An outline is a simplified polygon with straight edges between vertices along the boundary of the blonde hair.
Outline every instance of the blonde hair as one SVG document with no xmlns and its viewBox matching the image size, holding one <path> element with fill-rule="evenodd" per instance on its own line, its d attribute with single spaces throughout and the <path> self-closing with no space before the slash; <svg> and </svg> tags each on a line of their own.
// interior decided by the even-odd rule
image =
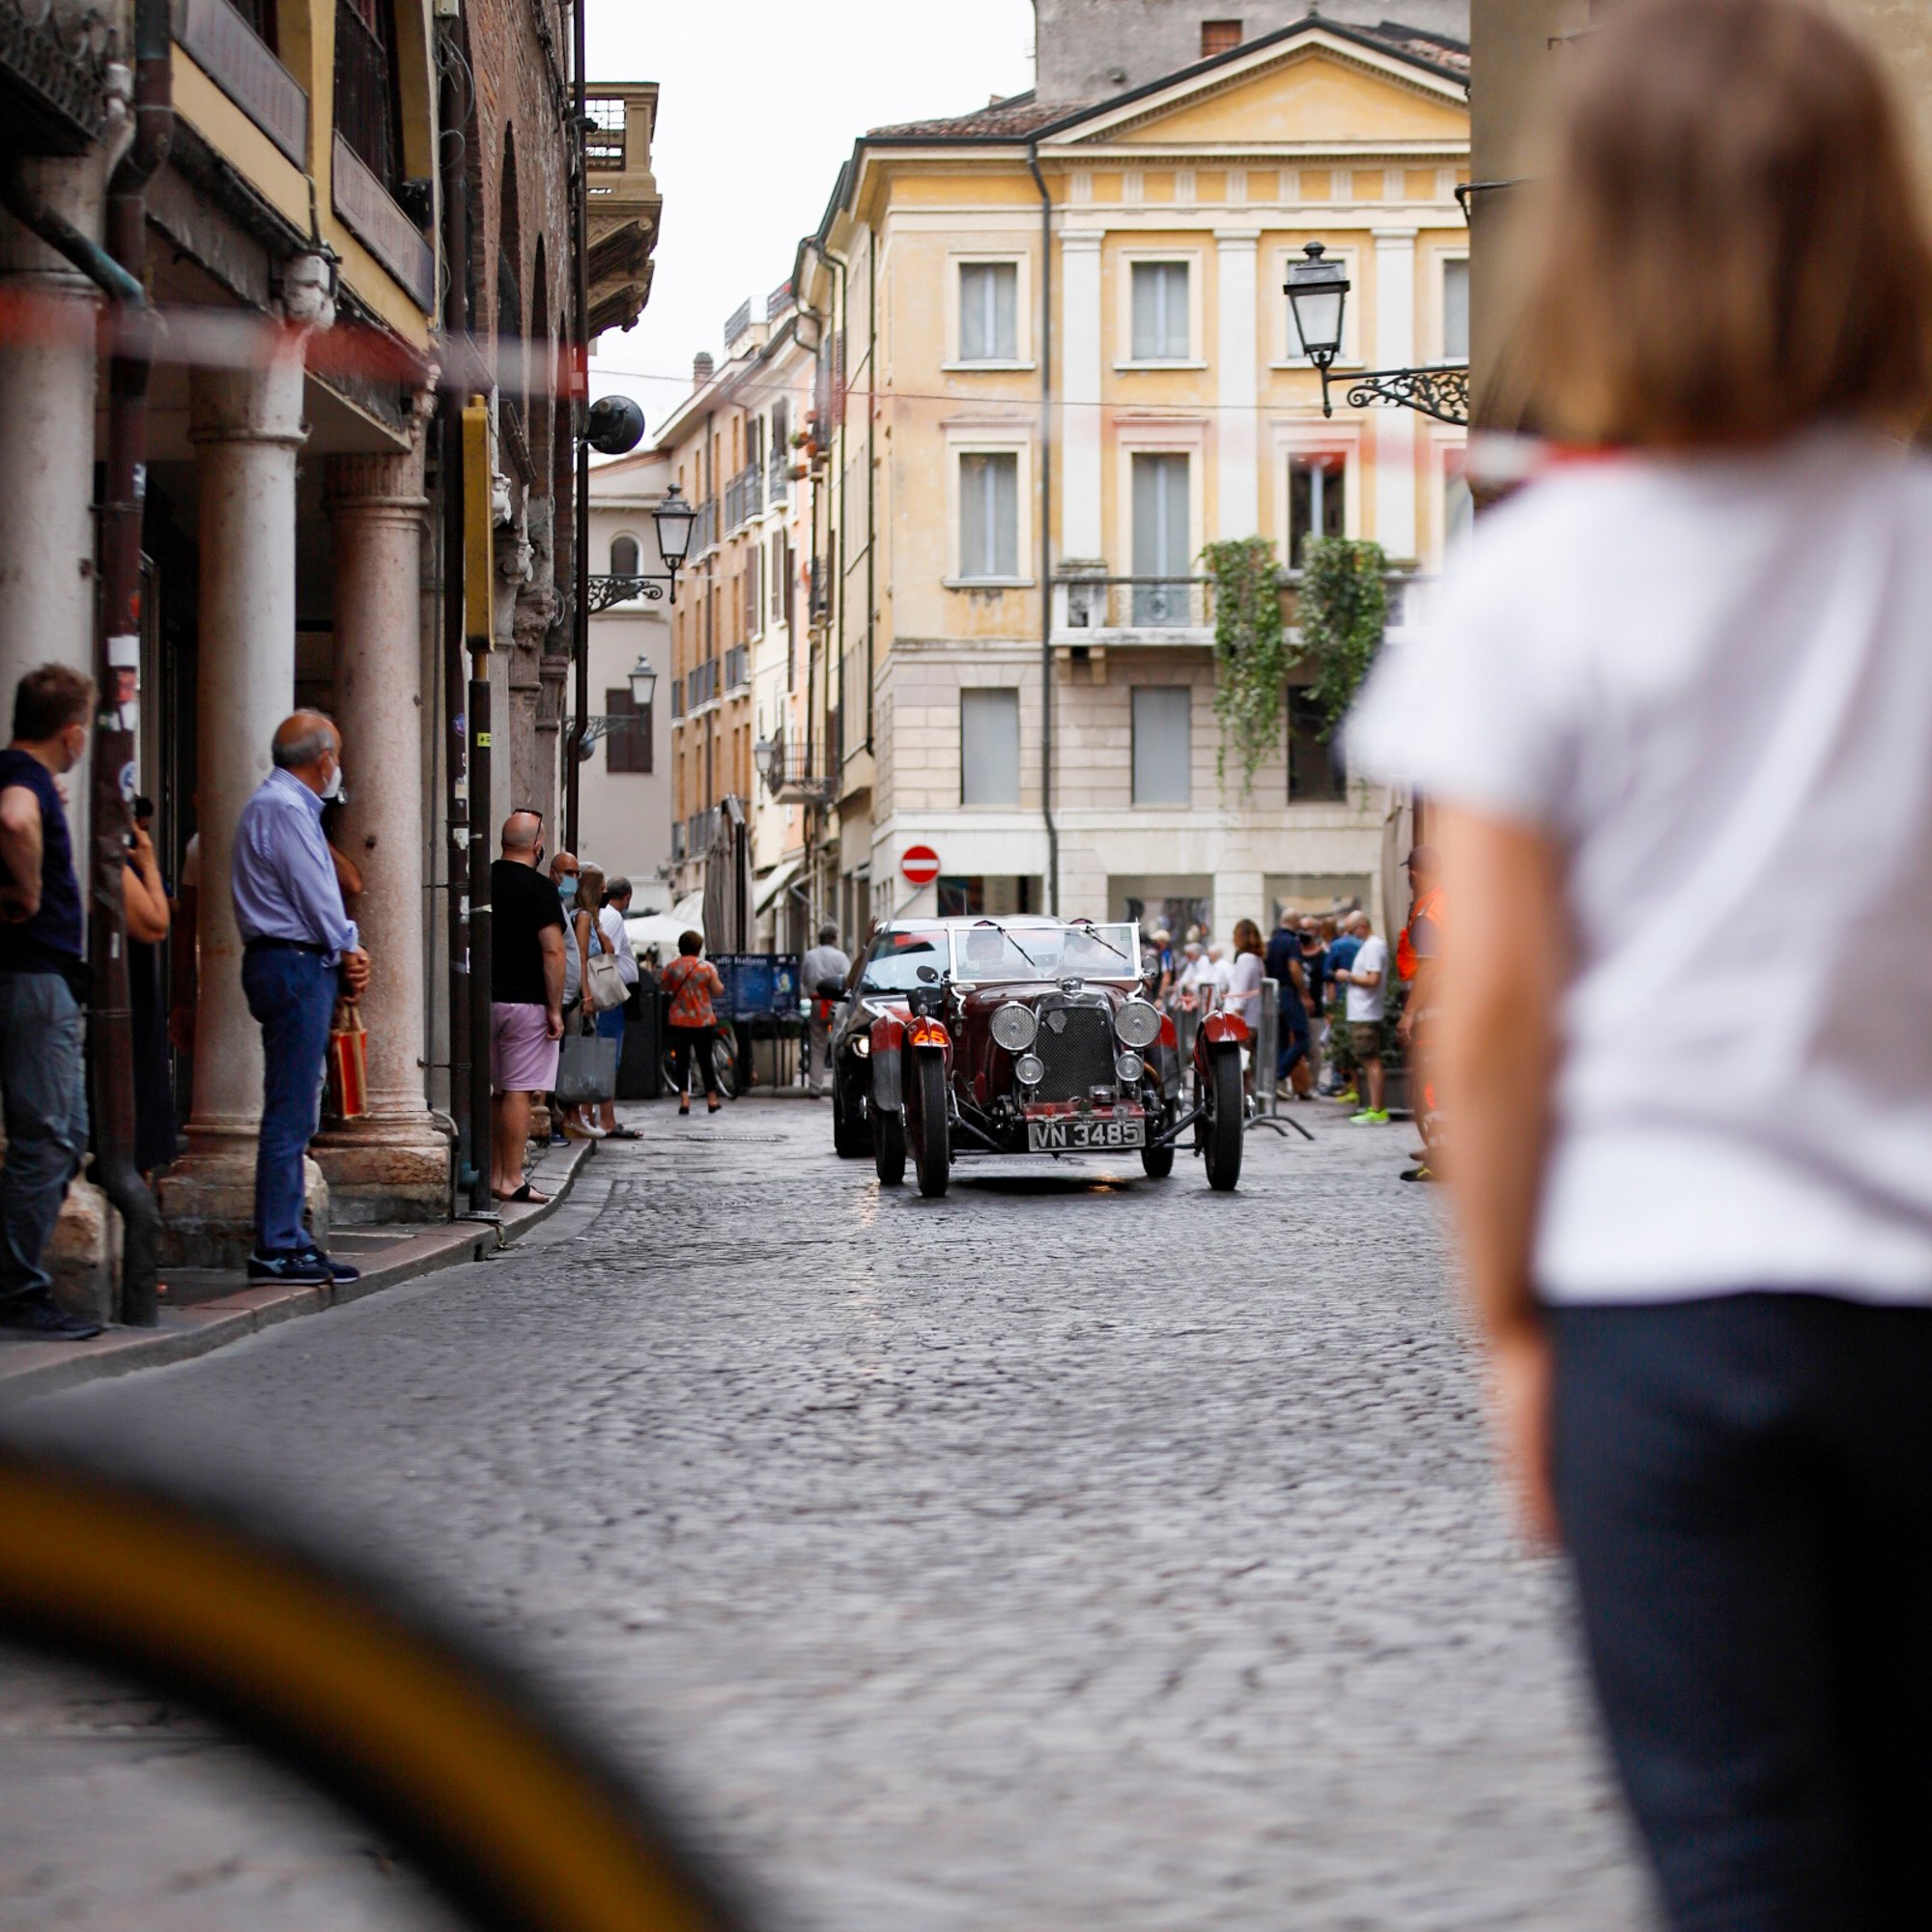
<svg viewBox="0 0 1932 1932">
<path fill-rule="evenodd" d="M 1914 434 L 1932 409 L 1932 259 L 1898 118 L 1875 61 L 1846 30 L 1807 0 L 1636 0 L 1582 44 L 1548 137 L 1554 152 L 1538 196 L 1517 370 L 1536 428 L 1579 444 L 1685 448 L 1762 444 L 1833 418 Z"/>
</svg>

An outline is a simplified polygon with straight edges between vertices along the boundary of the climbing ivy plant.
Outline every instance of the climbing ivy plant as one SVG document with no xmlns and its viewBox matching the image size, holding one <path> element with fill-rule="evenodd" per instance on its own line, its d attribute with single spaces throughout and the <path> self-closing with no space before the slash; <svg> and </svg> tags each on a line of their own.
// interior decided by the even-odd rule
<svg viewBox="0 0 1932 1932">
<path fill-rule="evenodd" d="M 1298 601 L 1299 643 L 1292 662 L 1311 668 L 1315 675 L 1308 694 L 1323 719 L 1322 738 L 1329 738 L 1349 709 L 1382 641 L 1386 618 L 1386 558 L 1380 547 L 1374 542 L 1323 537 L 1306 541 Z"/>
<path fill-rule="evenodd" d="M 1214 586 L 1217 682 L 1214 703 L 1222 737 L 1216 770 L 1225 785 L 1231 753 L 1241 763 L 1241 795 L 1251 792 L 1255 771 L 1276 747 L 1281 729 L 1289 660 L 1274 543 L 1254 537 L 1211 543 L 1201 554 Z"/>
</svg>

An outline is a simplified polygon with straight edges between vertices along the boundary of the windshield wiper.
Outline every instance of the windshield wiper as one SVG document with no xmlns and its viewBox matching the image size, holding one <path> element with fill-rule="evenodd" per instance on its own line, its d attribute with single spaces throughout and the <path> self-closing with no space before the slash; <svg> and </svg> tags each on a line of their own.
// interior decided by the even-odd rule
<svg viewBox="0 0 1932 1932">
<path fill-rule="evenodd" d="M 1043 970 L 1037 961 L 1034 959 L 1018 942 L 1009 930 L 999 924 L 998 921 L 986 920 L 980 923 L 993 925 L 1037 973 Z"/>
<path fill-rule="evenodd" d="M 1074 922 L 1074 928 L 1103 947 L 1125 963 L 1132 964 L 1127 955 L 1103 938 L 1097 928 L 1090 922 Z"/>
</svg>

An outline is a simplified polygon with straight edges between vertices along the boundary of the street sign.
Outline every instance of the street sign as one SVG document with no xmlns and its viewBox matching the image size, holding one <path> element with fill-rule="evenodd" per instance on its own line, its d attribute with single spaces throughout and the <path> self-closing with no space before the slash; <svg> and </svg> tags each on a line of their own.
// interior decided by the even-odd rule
<svg viewBox="0 0 1932 1932">
<path fill-rule="evenodd" d="M 932 882 L 938 875 L 940 868 L 939 857 L 931 847 L 923 844 L 917 844 L 907 849 L 901 859 L 901 871 L 908 882 L 916 887 L 923 887 Z"/>
</svg>

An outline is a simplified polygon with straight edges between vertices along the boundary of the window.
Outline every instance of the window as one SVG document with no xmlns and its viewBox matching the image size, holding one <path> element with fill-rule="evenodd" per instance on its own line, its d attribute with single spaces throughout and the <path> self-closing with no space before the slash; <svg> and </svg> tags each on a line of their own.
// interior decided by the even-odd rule
<svg viewBox="0 0 1932 1932">
<path fill-rule="evenodd" d="M 1191 799 L 1191 689 L 1184 687 L 1137 687 L 1132 690 L 1132 794 L 1135 805 L 1187 805 Z"/>
<path fill-rule="evenodd" d="M 1190 355 L 1188 265 L 1184 262 L 1136 262 L 1131 265 L 1132 311 L 1132 359 L 1136 361 L 1183 360 Z"/>
<path fill-rule="evenodd" d="M 1446 361 L 1463 363 L 1469 360 L 1469 264 L 1466 258 L 1444 261 L 1442 288 L 1443 324 L 1442 355 Z"/>
<path fill-rule="evenodd" d="M 789 580 L 787 540 L 781 532 L 770 538 L 769 549 L 768 582 L 770 591 L 769 610 L 770 620 L 776 624 L 786 617 L 786 589 Z"/>
<path fill-rule="evenodd" d="M 1018 692 L 1009 689 L 967 690 L 960 692 L 961 755 L 961 803 L 965 806 L 1009 806 L 1019 804 L 1019 725 Z"/>
<path fill-rule="evenodd" d="M 402 170 L 399 96 L 396 88 L 394 0 L 337 0 L 334 96 L 336 128 L 344 141 L 393 194 L 401 184 Z"/>
<path fill-rule="evenodd" d="M 960 578 L 965 581 L 1013 578 L 1018 575 L 1018 457 L 1015 452 L 968 453 L 960 458 Z"/>
<path fill-rule="evenodd" d="M 963 263 L 959 272 L 959 359 L 963 361 L 1013 361 L 1018 359 L 1017 302 L 1018 269 L 1015 263 Z"/>
<path fill-rule="evenodd" d="M 1184 453 L 1136 453 L 1132 458 L 1132 570 L 1139 580 L 1180 580 L 1167 582 L 1137 582 L 1132 590 L 1132 623 L 1141 628 L 1186 626 L 1190 606 L 1191 542 L 1189 490 L 1189 457 Z"/>
<path fill-rule="evenodd" d="M 610 574 L 616 577 L 635 577 L 640 574 L 640 547 L 637 536 L 621 533 L 612 540 L 610 553 Z"/>
<path fill-rule="evenodd" d="M 639 705 L 628 686 L 607 689 L 605 710 L 613 721 L 605 738 L 607 769 L 611 774 L 650 774 L 653 770 L 653 705 Z"/>
<path fill-rule="evenodd" d="M 1201 55 L 1205 59 L 1232 51 L 1240 44 L 1242 38 L 1242 22 L 1238 19 L 1204 20 L 1201 29 Z"/>
<path fill-rule="evenodd" d="M 1347 459 L 1343 454 L 1322 452 L 1291 456 L 1289 468 L 1289 563 L 1293 570 L 1303 566 L 1305 545 L 1310 537 L 1338 537 L 1346 534 L 1346 501 Z"/>
<path fill-rule="evenodd" d="M 1325 717 L 1306 688 L 1290 687 L 1287 705 L 1288 797 L 1291 802 L 1332 801 L 1346 798 L 1347 782 L 1340 731 L 1324 740 Z"/>
</svg>

